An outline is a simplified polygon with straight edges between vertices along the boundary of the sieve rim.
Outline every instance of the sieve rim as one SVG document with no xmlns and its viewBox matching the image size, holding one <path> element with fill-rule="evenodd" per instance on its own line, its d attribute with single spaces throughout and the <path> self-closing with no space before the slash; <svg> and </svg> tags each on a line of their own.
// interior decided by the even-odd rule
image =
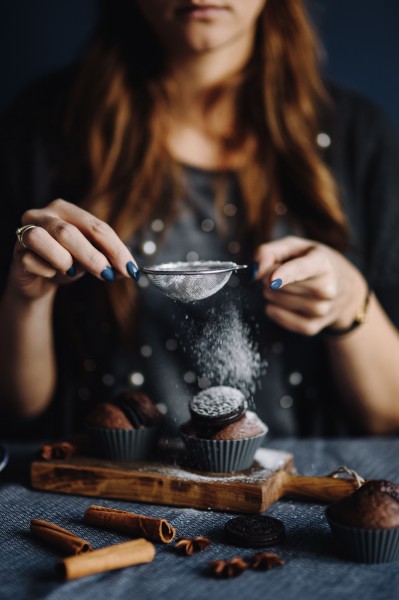
<svg viewBox="0 0 399 600">
<path fill-rule="evenodd" d="M 150 275 L 173 275 L 177 276 L 196 275 L 203 275 L 220 274 L 247 268 L 247 265 L 240 265 L 236 265 L 227 267 L 219 268 L 214 268 L 210 269 L 204 268 L 197 270 L 171 270 L 167 269 L 165 270 L 143 267 L 139 270 L 144 273 Z"/>
</svg>

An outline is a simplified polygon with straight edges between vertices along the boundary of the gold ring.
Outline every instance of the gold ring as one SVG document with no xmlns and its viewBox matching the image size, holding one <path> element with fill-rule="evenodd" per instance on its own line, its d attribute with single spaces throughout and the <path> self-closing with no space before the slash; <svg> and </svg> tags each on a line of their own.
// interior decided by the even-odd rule
<svg viewBox="0 0 399 600">
<path fill-rule="evenodd" d="M 28 248 L 27 247 L 24 243 L 23 238 L 24 235 L 27 231 L 36 227 L 37 226 L 33 224 L 29 224 L 19 228 L 15 231 L 18 240 L 24 248 Z"/>
</svg>

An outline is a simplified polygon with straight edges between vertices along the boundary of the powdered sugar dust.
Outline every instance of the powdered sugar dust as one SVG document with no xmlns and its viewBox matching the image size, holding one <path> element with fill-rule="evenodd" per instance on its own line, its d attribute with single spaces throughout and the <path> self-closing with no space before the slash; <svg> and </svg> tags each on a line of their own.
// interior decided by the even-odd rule
<svg viewBox="0 0 399 600">
<path fill-rule="evenodd" d="M 250 404 L 259 382 L 261 375 L 265 372 L 267 365 L 266 361 L 262 359 L 249 327 L 244 321 L 237 306 L 230 302 L 227 306 L 210 308 L 207 312 L 205 320 L 189 325 L 190 354 L 196 370 L 199 388 L 224 385 L 239 389 L 243 392 Z"/>
</svg>

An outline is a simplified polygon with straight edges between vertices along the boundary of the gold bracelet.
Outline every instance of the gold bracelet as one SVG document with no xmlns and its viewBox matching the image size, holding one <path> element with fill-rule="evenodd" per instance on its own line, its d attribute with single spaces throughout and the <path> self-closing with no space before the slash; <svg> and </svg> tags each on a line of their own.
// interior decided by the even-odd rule
<svg viewBox="0 0 399 600">
<path fill-rule="evenodd" d="M 352 323 L 348 326 L 344 328 L 340 328 L 328 327 L 323 330 L 327 335 L 338 336 L 342 336 L 347 334 L 354 330 L 366 322 L 368 313 L 370 298 L 372 292 L 368 286 L 364 302 L 362 307 L 358 311 Z"/>
</svg>

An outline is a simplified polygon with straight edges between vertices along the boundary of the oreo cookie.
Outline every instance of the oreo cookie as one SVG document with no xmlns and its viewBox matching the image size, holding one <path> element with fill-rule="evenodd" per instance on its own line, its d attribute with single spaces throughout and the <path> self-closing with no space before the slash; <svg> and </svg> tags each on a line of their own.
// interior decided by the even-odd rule
<svg viewBox="0 0 399 600">
<path fill-rule="evenodd" d="M 247 408 L 247 402 L 244 395 L 240 390 L 227 386 L 215 386 L 202 391 L 192 398 L 189 408 L 193 420 L 196 425 L 206 428 L 221 427 L 239 420 L 244 414 Z"/>
<path fill-rule="evenodd" d="M 229 541 L 234 544 L 240 546 L 257 548 L 279 544 L 285 539 L 285 528 L 283 522 L 278 519 L 272 517 L 259 515 L 246 515 L 244 516 L 236 517 L 229 520 L 225 525 L 225 534 Z"/>
</svg>

